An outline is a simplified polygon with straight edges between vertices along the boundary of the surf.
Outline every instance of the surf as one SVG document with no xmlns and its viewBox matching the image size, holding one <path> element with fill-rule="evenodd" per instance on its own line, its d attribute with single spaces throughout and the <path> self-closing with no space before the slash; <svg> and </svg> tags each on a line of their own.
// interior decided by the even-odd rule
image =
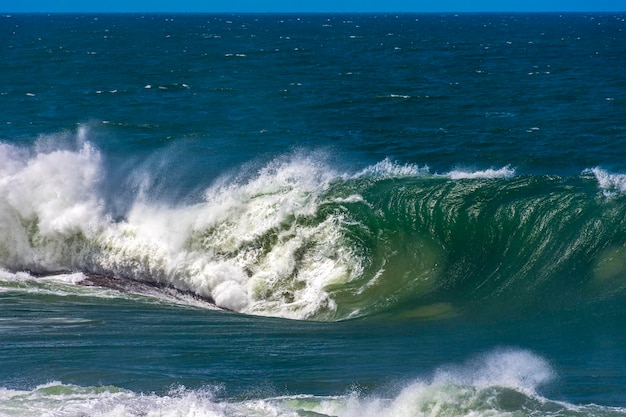
<svg viewBox="0 0 626 417">
<path fill-rule="evenodd" d="M 538 391 L 555 380 L 555 372 L 545 359 L 531 352 L 518 349 L 496 349 L 473 358 L 464 363 L 441 366 L 428 376 L 421 377 L 395 388 L 390 387 L 384 392 L 361 392 L 357 390 L 334 396 L 318 396 L 303 394 L 257 396 L 241 398 L 224 398 L 219 387 L 206 387 L 195 389 L 176 387 L 165 393 L 140 393 L 112 386 L 85 387 L 54 381 L 28 389 L 0 389 L 0 415 L 37 416 L 50 413 L 59 416 L 81 415 L 95 417 L 124 415 L 167 416 L 193 415 L 200 416 L 334 416 L 341 417 L 364 416 L 392 416 L 409 417 L 471 414 L 478 416 L 544 415 L 584 416 L 588 415 L 623 416 L 626 412 L 623 408 L 592 405 L 577 405 L 544 397 Z"/>
<path fill-rule="evenodd" d="M 53 146 L 47 137 L 28 148 L 0 143 L 0 267 L 10 274 L 27 271 L 29 275 L 84 272 L 83 284 L 144 293 L 156 290 L 173 290 L 194 296 L 220 308 L 248 314 L 323 321 L 382 315 L 426 319 L 507 311 L 526 312 L 546 305 L 556 309 L 581 309 L 603 300 L 613 300 L 624 293 L 625 214 L 623 176 L 594 167 L 575 177 L 518 174 L 511 166 L 478 170 L 460 168 L 444 173 L 431 172 L 427 165 L 400 164 L 387 159 L 364 168 L 339 170 L 323 152 L 296 151 L 213 179 L 208 186 L 180 200 L 156 193 L 148 177 L 160 175 L 156 166 L 141 166 L 131 173 L 124 204 L 119 204 L 111 180 L 120 177 L 107 162 L 107 156 L 89 141 L 90 126 L 81 126 L 75 134 L 64 132 L 64 146 Z"/>
</svg>

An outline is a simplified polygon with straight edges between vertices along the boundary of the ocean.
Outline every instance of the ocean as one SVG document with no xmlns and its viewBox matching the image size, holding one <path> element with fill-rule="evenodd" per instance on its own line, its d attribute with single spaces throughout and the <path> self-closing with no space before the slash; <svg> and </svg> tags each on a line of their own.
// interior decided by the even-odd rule
<svg viewBox="0 0 626 417">
<path fill-rule="evenodd" d="M 377 416 L 626 416 L 626 14 L 478 14 L 51 14 L 3 14 L 0 21 L 0 416 Z"/>
</svg>

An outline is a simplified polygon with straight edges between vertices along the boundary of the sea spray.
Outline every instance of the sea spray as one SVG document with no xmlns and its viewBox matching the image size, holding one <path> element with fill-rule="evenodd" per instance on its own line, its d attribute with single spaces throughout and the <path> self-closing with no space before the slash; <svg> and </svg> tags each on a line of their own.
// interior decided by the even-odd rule
<svg viewBox="0 0 626 417">
<path fill-rule="evenodd" d="M 2 237 L 0 244 L 0 265 L 13 269 L 30 269 L 38 271 L 52 271 L 71 267 L 82 261 L 80 253 L 84 248 L 85 240 L 96 235 L 110 223 L 103 211 L 103 202 L 97 191 L 101 181 L 100 154 L 90 144 L 85 143 L 77 151 L 57 150 L 32 154 L 26 150 L 8 145 L 0 146 L 0 160 L 4 166 L 0 183 L 0 233 Z"/>
<path fill-rule="evenodd" d="M 600 188 L 605 196 L 609 197 L 612 196 L 626 193 L 626 174 L 618 174 L 612 173 L 599 167 L 595 167 L 595 168 L 583 170 L 583 174 L 592 174 L 596 179 Z"/>
<path fill-rule="evenodd" d="M 22 163 L 14 165 L 2 184 L 6 189 L 3 214 L 3 267 L 14 270 L 25 269 L 41 272 L 60 270 L 79 270 L 156 283 L 192 292 L 211 299 L 220 307 L 238 311 L 300 318 L 313 316 L 323 310 L 334 311 L 334 304 L 324 289 L 328 284 L 346 281 L 361 273 L 359 260 L 343 242 L 340 231 L 345 221 L 343 213 L 335 213 L 317 221 L 315 217 L 329 183 L 335 176 L 325 165 L 305 158 L 276 160 L 246 182 L 219 183 L 205 192 L 204 200 L 196 204 L 173 206 L 143 197 L 136 200 L 122 221 L 113 221 L 103 210 L 100 179 L 104 176 L 99 154 L 87 143 L 75 151 L 50 151 L 23 157 Z M 7 146 L 3 149 L 6 159 L 19 153 L 14 147 Z"/>
<path fill-rule="evenodd" d="M 561 412 L 566 411 L 569 405 L 552 403 L 537 394 L 537 389 L 552 380 L 554 373 L 549 364 L 542 358 L 530 352 L 516 349 L 501 349 L 484 354 L 461 365 L 448 365 L 437 370 L 432 378 L 416 380 L 403 388 L 392 399 L 379 396 L 361 396 L 353 394 L 339 407 L 329 407 L 329 403 L 324 404 L 324 414 L 346 417 L 359 416 L 383 416 L 406 417 L 462 415 L 468 413 L 480 416 L 502 416 L 513 415 L 517 412 L 524 412 L 530 415 L 550 409 Z"/>
</svg>

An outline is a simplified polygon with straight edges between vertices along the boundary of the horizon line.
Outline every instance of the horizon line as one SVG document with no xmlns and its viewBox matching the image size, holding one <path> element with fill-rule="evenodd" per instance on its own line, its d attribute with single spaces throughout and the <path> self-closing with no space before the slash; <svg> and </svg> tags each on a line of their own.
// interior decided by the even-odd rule
<svg viewBox="0 0 626 417">
<path fill-rule="evenodd" d="M 4 11 L 0 10 L 0 14 L 4 17 L 15 14 L 46 14 L 50 15 L 57 14 L 66 14 L 70 15 L 83 14 L 124 14 L 147 15 L 153 14 L 210 15 L 237 14 L 263 14 L 270 15 L 274 14 L 293 15 L 348 14 L 396 14 L 394 15 L 409 14 L 413 15 L 422 14 L 500 14 L 570 14 L 593 13 L 626 13 L 626 9 L 622 10 L 488 10 L 466 11 L 451 11 L 447 10 L 435 11 L 330 11 L 184 11 L 164 10 L 142 11 L 52 11 Z"/>
</svg>

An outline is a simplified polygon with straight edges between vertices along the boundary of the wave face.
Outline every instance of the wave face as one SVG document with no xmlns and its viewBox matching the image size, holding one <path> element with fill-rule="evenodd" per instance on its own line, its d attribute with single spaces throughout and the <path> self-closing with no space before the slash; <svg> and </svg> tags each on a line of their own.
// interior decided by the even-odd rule
<svg viewBox="0 0 626 417">
<path fill-rule="evenodd" d="M 136 180 L 157 173 L 133 172 L 134 194 L 126 197 L 123 212 L 114 210 L 116 172 L 106 165 L 101 152 L 87 140 L 88 128 L 83 126 L 66 148 L 37 145 L 29 149 L 0 143 L 0 266 L 6 270 L 40 272 L 79 271 L 150 283 L 207 297 L 219 307 L 244 313 L 301 319 L 334 320 L 383 314 L 423 318 L 492 311 L 528 311 L 538 308 L 577 308 L 623 296 L 626 286 L 626 211 L 623 175 L 592 168 L 577 176 L 517 175 L 511 166 L 481 171 L 455 170 L 444 174 L 433 173 L 426 167 L 398 164 L 387 160 L 354 172 L 340 171 L 321 153 L 296 153 L 275 159 L 252 171 L 246 166 L 240 172 L 214 181 L 212 185 L 181 203 L 171 203 Z"/>
<path fill-rule="evenodd" d="M 397 417 L 462 415 L 485 416 L 526 416 L 543 415 L 566 416 L 626 416 L 625 409 L 590 405 L 580 406 L 548 399 L 537 394 L 536 388 L 554 378 L 553 371 L 545 360 L 527 351 L 513 350 L 498 350 L 459 366 L 440 368 L 433 377 L 414 381 L 390 395 L 362 395 L 356 392 L 345 395 L 333 396 L 296 395 L 243 400 L 220 400 L 218 388 L 188 390 L 183 387 L 173 390 L 165 395 L 139 394 L 112 386 L 84 387 L 53 382 L 25 391 L 6 389 L 0 389 L 0 414 L 30 416 L 50 415 L 61 416 L 181 416 L 185 415 L 204 416 L 334 416 L 342 417 L 363 416 L 392 416 Z"/>
</svg>

